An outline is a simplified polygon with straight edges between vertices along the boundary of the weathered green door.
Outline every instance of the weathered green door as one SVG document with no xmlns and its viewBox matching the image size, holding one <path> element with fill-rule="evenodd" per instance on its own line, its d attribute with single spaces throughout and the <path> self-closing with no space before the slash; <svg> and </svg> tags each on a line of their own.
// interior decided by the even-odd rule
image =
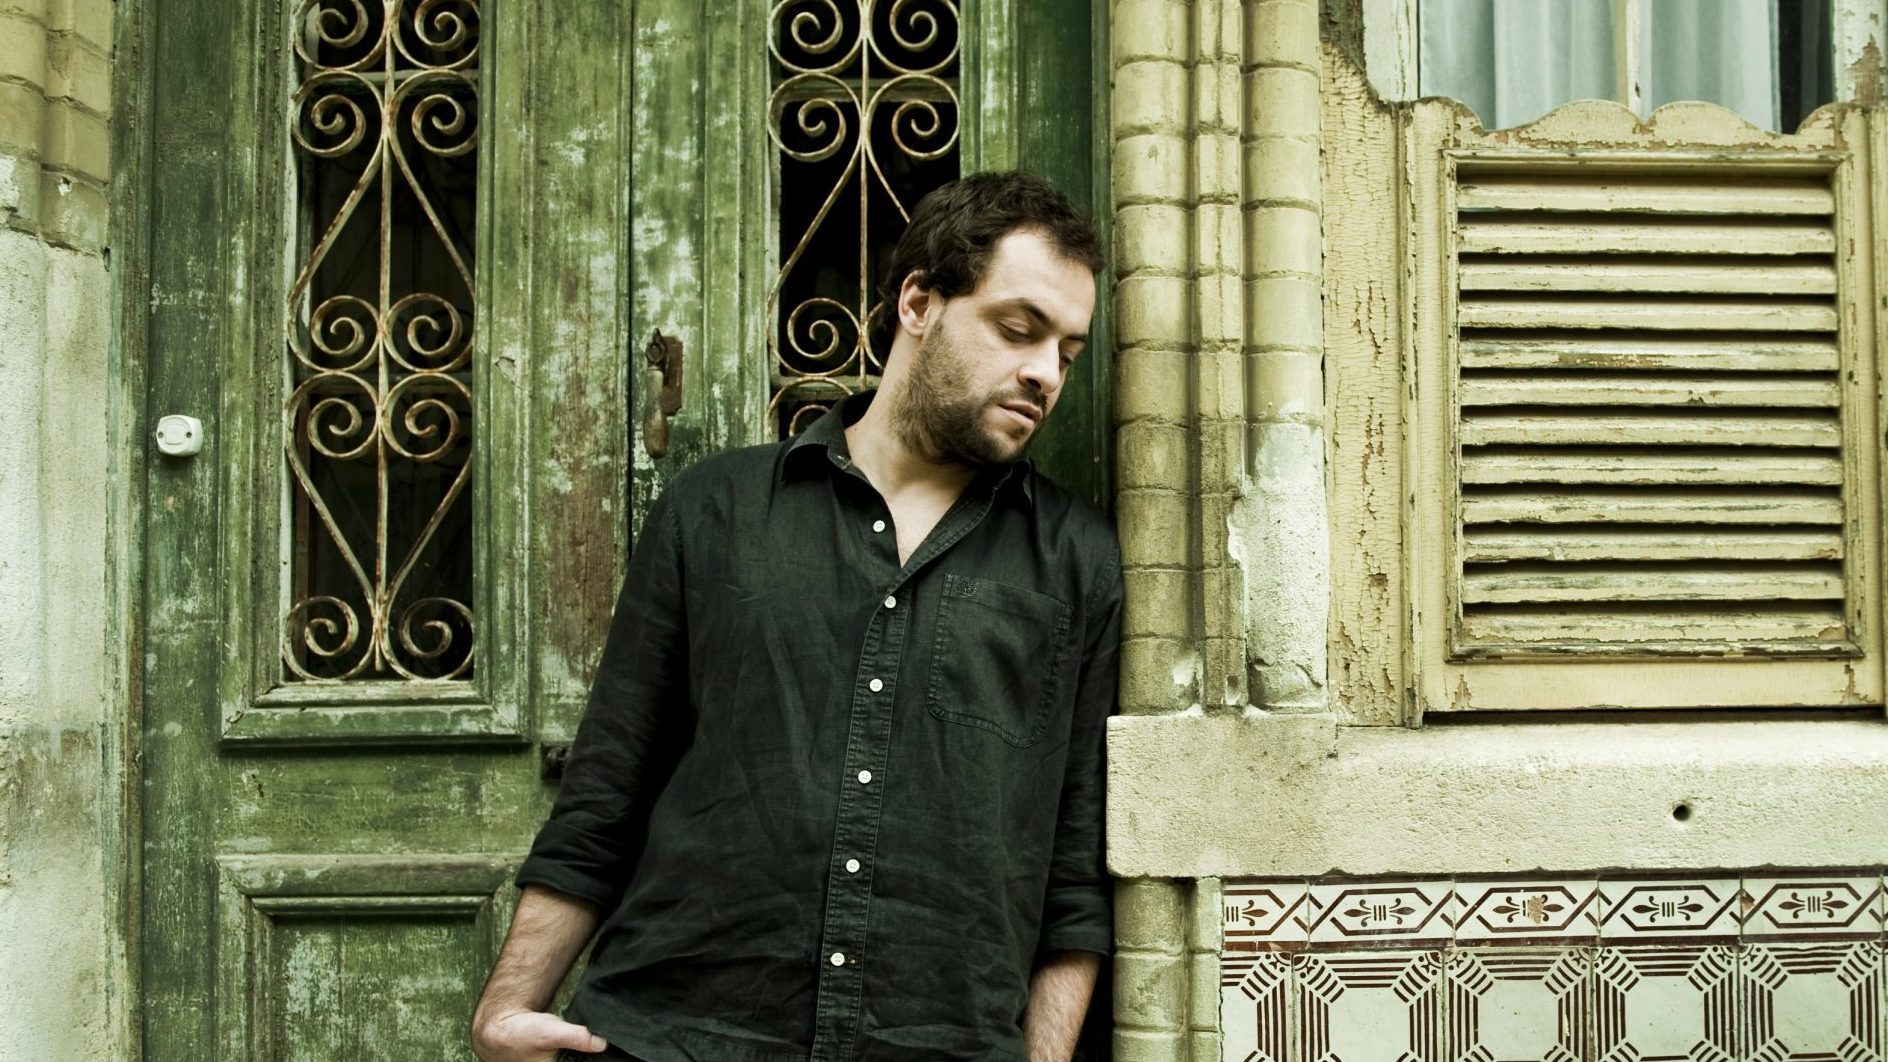
<svg viewBox="0 0 1888 1062">
<path fill-rule="evenodd" d="M 464 1024 L 510 912 L 510 876 L 555 792 L 556 754 L 575 728 L 638 512 L 671 471 L 714 449 L 775 438 L 797 370 L 780 360 L 790 255 L 812 186 L 797 180 L 777 122 L 793 108 L 777 45 L 797 6 L 676 0 L 143 0 L 124 9 L 149 94 L 134 103 L 133 204 L 124 288 L 141 308 L 148 423 L 177 454 L 152 452 L 146 467 L 140 967 L 145 1056 L 156 1060 L 466 1058 Z M 1090 12 L 1086 2 L 1022 7 L 852 4 L 879 33 L 873 12 L 929 6 L 959 55 L 930 74 L 950 120 L 965 112 L 951 166 L 1032 165 L 1091 195 Z M 1085 495 L 1104 494 L 1105 358 L 1093 357 L 1064 405 L 1044 459 Z M 871 260 L 895 218 L 840 253 L 826 247 L 800 259 L 838 271 Z M 679 410 L 662 411 L 663 375 L 644 354 L 681 346 Z"/>
</svg>

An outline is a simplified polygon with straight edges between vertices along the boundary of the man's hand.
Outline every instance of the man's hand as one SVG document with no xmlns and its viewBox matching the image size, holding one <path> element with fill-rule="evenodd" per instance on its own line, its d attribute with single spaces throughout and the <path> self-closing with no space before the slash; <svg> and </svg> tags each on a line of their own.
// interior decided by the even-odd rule
<svg viewBox="0 0 1888 1062">
<path fill-rule="evenodd" d="M 582 1026 L 571 1024 L 545 1011 L 557 987 L 598 924 L 598 911 L 587 902 L 535 884 L 524 888 L 508 936 L 472 1019 L 471 1038 L 474 1051 L 482 1062 L 550 1062 L 560 1047 L 593 1053 L 605 1050 L 606 1042 Z"/>
<path fill-rule="evenodd" d="M 588 1053 L 597 1053 L 607 1049 L 606 1041 L 582 1026 L 566 1022 L 552 1014 L 525 1010 L 518 1010 L 489 1016 L 481 1014 L 472 1032 L 473 1049 L 481 1062 L 550 1062 L 561 1047 Z"/>
</svg>

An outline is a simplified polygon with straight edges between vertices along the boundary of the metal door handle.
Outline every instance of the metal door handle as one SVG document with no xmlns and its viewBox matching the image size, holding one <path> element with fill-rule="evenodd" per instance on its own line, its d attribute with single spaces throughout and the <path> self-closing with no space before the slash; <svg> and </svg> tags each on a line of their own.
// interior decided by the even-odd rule
<svg viewBox="0 0 1888 1062">
<path fill-rule="evenodd" d="M 683 343 L 679 337 L 665 335 L 657 328 L 644 350 L 645 364 L 642 393 L 644 412 L 642 423 L 644 445 L 650 457 L 663 458 L 669 450 L 669 417 L 679 412 L 682 405 L 683 370 L 684 366 Z"/>
<path fill-rule="evenodd" d="M 547 781 L 561 781 L 568 763 L 571 750 L 570 744 L 546 744 L 541 746 L 540 778 Z"/>
</svg>

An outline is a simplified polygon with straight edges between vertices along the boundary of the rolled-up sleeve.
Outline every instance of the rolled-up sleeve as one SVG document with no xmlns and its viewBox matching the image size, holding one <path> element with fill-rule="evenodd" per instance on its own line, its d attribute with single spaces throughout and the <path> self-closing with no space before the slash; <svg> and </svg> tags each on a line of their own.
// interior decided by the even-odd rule
<svg viewBox="0 0 1888 1062">
<path fill-rule="evenodd" d="M 681 536 L 672 499 L 666 493 L 651 506 L 633 553 L 557 800 L 517 876 L 518 885 L 539 884 L 590 902 L 607 911 L 615 907 L 641 849 L 651 803 L 667 779 L 690 731 L 686 617 Z"/>
<path fill-rule="evenodd" d="M 1104 864 L 1104 766 L 1106 721 L 1116 706 L 1122 602 L 1122 583 L 1117 551 L 1110 549 L 1097 579 L 1098 588 L 1088 603 L 1069 752 L 1044 907 L 1040 949 L 1045 952 L 1078 950 L 1108 954 L 1113 949 L 1109 886 Z"/>
</svg>

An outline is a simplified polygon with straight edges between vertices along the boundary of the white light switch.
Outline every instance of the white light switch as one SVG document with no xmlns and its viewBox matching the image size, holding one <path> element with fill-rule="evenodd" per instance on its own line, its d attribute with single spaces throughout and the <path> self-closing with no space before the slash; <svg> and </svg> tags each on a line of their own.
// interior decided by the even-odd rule
<svg viewBox="0 0 1888 1062">
<path fill-rule="evenodd" d="M 155 433 L 156 444 L 161 453 L 172 456 L 192 456 L 201 451 L 204 433 L 202 423 L 195 417 L 174 414 L 162 417 L 158 422 Z"/>
</svg>

